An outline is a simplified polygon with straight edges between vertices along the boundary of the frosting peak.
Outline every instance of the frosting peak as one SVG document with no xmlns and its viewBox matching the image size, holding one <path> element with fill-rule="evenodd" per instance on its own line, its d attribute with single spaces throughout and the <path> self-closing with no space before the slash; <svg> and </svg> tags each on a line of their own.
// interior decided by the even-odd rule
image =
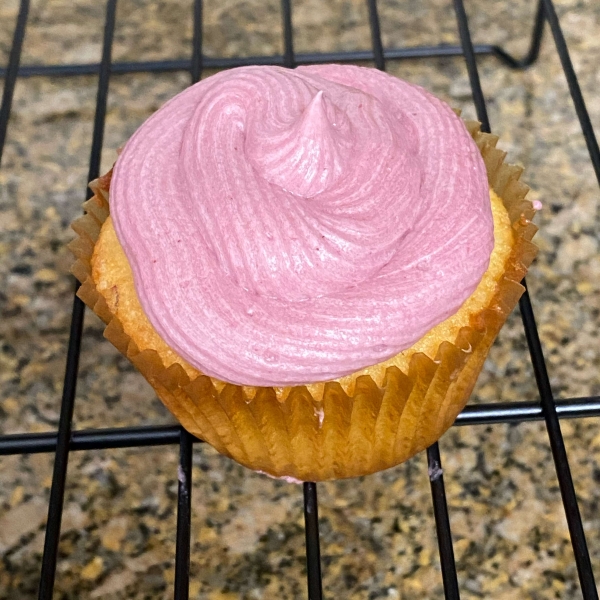
<svg viewBox="0 0 600 600">
<path fill-rule="evenodd" d="M 286 386 L 335 379 L 392 357 L 457 310 L 476 287 L 487 267 L 494 242 L 487 176 L 481 155 L 459 118 L 446 105 L 422 89 L 375 70 L 351 66 L 321 65 L 289 70 L 277 67 L 247 67 L 221 72 L 183 91 L 147 120 L 128 142 L 116 163 L 111 184 L 111 211 L 116 232 L 130 263 L 139 300 L 153 327 L 180 356 L 206 374 L 231 383 L 260 386 Z"/>
<path fill-rule="evenodd" d="M 343 176 L 346 170 L 351 144 L 349 137 L 349 124 L 343 114 L 324 94 L 323 90 L 319 90 L 295 120 L 281 130 L 252 132 L 247 138 L 246 149 L 248 157 L 262 177 L 268 181 L 295 195 L 310 198 L 325 191 Z"/>
</svg>

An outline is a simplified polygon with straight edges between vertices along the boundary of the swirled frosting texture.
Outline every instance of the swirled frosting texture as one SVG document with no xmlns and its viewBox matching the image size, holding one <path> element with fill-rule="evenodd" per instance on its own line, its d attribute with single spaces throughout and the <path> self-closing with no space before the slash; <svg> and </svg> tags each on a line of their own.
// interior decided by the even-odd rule
<svg viewBox="0 0 600 600">
<path fill-rule="evenodd" d="M 487 268 L 494 241 L 487 177 L 480 153 L 463 125 L 447 105 L 420 88 L 372 69 L 326 64 L 289 70 L 276 67 L 246 67 L 219 73 L 185 90 L 147 120 L 129 141 L 117 161 L 111 185 L 111 210 L 116 232 L 131 265 L 140 302 L 155 329 L 176 352 L 204 373 L 230 383 L 261 386 L 285 386 L 335 379 L 394 356 L 454 312 L 473 291 Z"/>
</svg>

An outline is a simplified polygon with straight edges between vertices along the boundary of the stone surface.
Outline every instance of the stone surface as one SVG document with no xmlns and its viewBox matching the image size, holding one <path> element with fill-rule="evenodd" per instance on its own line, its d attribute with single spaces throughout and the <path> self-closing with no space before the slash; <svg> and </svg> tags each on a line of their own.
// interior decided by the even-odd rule
<svg viewBox="0 0 600 600">
<path fill-rule="evenodd" d="M 20 539 L 35 531 L 45 520 L 47 513 L 47 507 L 41 498 L 33 498 L 28 501 L 13 507 L 4 514 L 0 520 L 0 554 L 2 554 L 16 545 Z"/>
<path fill-rule="evenodd" d="M 66 243 L 73 237 L 68 225 L 78 214 L 85 195 L 97 83 L 96 76 L 19 79 L 0 174 L 0 430 L 5 433 L 50 431 L 57 427 L 73 286 Z M 546 30 L 539 61 L 527 71 L 511 71 L 493 57 L 478 58 L 491 123 L 511 161 L 525 166 L 523 178 L 532 188 L 531 197 L 545 205 L 538 217 L 540 253 L 528 280 L 554 392 L 559 398 L 600 395 L 600 258 L 598 251 L 600 204 L 599 190 L 551 37 Z M 440 442 L 462 599 L 504 600 L 519 598 L 572 600 L 581 597 L 562 504 L 545 429 L 541 423 L 453 428 Z M 157 599 L 173 597 L 178 448 L 160 448 L 77 452 L 70 457 L 55 598 Z M 249 472 L 204 446 L 196 446 L 193 459 L 191 599 L 266 600 L 306 598 L 301 488 Z M 372 477 L 319 485 L 324 587 L 326 598 L 427 600 L 444 597 L 425 456 L 419 456 L 399 467 Z M 36 599 L 52 463 L 51 454 L 0 457 L 0 599 Z M 76 428 L 168 424 L 174 422 L 139 374 L 103 338 L 100 320 L 87 312 L 74 419 Z M 98 62 L 101 51 L 104 5 L 86 0 L 33 0 L 21 63 Z M 191 0 L 119 0 L 113 57 L 120 61 L 189 57 L 192 37 Z M 204 51 L 207 56 L 268 55 L 283 51 L 280 3 L 276 0 L 227 0 L 204 3 Z M 111 79 L 101 170 L 109 169 L 117 149 L 151 113 L 190 82 L 185 72 L 153 74 L 114 74 Z M 294 0 L 294 46 L 298 52 L 368 49 L 370 44 L 367 3 L 362 0 Z M 498 336 L 471 402 L 536 400 L 538 395 L 517 310 Z M 595 569 L 600 576 L 600 435 L 596 418 L 561 423 Z M 440 0 L 379 0 L 385 47 L 459 43 L 452 3 Z M 594 2 L 560 0 L 558 11 L 594 126 L 600 127 L 599 97 L 600 5 Z M 527 51 L 535 4 L 516 0 L 494 3 L 472 0 L 466 3 L 475 43 L 499 44 L 519 57 Z M 388 61 L 389 72 L 422 85 L 474 118 L 467 73 L 462 58 Z M 7 63 L 19 1 L 0 2 L 0 66 Z"/>
</svg>

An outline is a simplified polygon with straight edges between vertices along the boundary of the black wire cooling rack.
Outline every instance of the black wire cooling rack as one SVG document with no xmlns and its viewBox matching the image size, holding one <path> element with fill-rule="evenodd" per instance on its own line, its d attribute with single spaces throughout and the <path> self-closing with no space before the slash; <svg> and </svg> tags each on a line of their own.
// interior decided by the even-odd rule
<svg viewBox="0 0 600 600">
<path fill-rule="evenodd" d="M 240 58 L 209 58 L 202 55 L 202 0 L 193 0 L 193 45 L 190 60 L 111 63 L 111 56 L 117 0 L 107 0 L 101 63 L 97 64 L 35 65 L 19 67 L 29 8 L 29 0 L 21 0 L 7 68 L 0 71 L 5 83 L 0 111 L 0 165 L 5 140 L 16 77 L 98 74 L 98 86 L 88 181 L 98 178 L 110 75 L 118 73 L 189 71 L 192 83 L 200 79 L 203 68 L 225 68 L 253 64 L 275 64 L 292 68 L 298 64 L 340 62 L 374 61 L 376 67 L 383 70 L 387 60 L 464 55 L 478 118 L 485 133 L 491 130 L 476 62 L 476 55 L 493 55 L 510 68 L 521 69 L 533 64 L 538 57 L 545 21 L 549 25 L 582 129 L 596 176 L 600 185 L 600 152 L 552 0 L 538 0 L 529 51 L 523 59 L 514 58 L 496 45 L 473 45 L 463 0 L 453 0 L 461 46 L 428 46 L 383 49 L 376 0 L 367 0 L 373 48 L 368 51 L 295 54 L 293 45 L 291 0 L 282 0 L 284 55 Z M 39 590 L 39 600 L 51 600 L 54 586 L 69 451 L 180 444 L 174 600 L 188 600 L 190 554 L 192 447 L 198 440 L 178 426 L 140 427 L 73 431 L 71 427 L 75 396 L 85 305 L 75 296 L 73 306 L 59 425 L 57 432 L 0 436 L 0 455 L 53 452 L 55 456 Z M 545 420 L 584 600 L 598 600 L 598 595 L 559 421 L 563 418 L 600 416 L 600 396 L 557 400 L 553 396 L 528 290 L 520 300 L 520 311 L 541 402 L 499 403 L 469 406 L 457 417 L 456 426 Z M 460 599 L 438 444 L 428 449 L 429 473 L 439 547 L 445 599 Z M 317 486 L 307 481 L 304 485 L 304 503 L 308 589 L 309 600 L 322 599 L 318 520 Z"/>
</svg>

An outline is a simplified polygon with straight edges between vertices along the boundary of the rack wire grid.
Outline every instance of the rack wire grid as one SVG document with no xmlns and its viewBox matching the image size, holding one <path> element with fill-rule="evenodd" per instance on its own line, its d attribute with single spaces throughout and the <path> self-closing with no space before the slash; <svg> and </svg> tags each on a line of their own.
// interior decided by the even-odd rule
<svg viewBox="0 0 600 600">
<path fill-rule="evenodd" d="M 453 0 L 461 46 L 383 48 L 377 0 L 367 0 L 372 46 L 370 51 L 301 54 L 294 51 L 291 0 L 281 0 L 284 53 L 278 56 L 239 58 L 207 58 L 202 51 L 202 0 L 193 1 L 193 45 L 190 59 L 113 63 L 111 59 L 117 0 L 107 0 L 101 63 L 97 64 L 69 64 L 20 67 L 20 57 L 28 18 L 29 0 L 21 0 L 8 65 L 0 74 L 5 79 L 0 114 L 0 162 L 2 157 L 15 83 L 18 77 L 47 76 L 99 75 L 88 181 L 95 179 L 99 174 L 110 75 L 114 73 L 189 71 L 192 83 L 199 80 L 204 68 L 225 68 L 253 64 L 274 64 L 292 68 L 300 64 L 338 62 L 373 61 L 378 69 L 384 70 L 388 61 L 409 58 L 427 58 L 447 56 L 464 56 L 477 115 L 485 132 L 491 131 L 476 60 L 476 55 L 494 55 L 509 68 L 522 69 L 533 64 L 538 57 L 545 23 L 549 25 L 597 178 L 600 184 L 600 151 L 552 0 L 539 0 L 532 29 L 530 48 L 524 58 L 515 58 L 496 45 L 473 45 L 463 0 Z M 71 430 L 84 314 L 84 303 L 74 297 L 59 424 L 57 432 L 0 436 L 0 455 L 51 452 L 55 455 L 39 590 L 39 600 L 51 600 L 54 586 L 68 461 L 70 451 L 178 444 L 180 448 L 174 593 L 175 600 L 188 600 L 189 590 L 192 454 L 193 444 L 200 442 L 178 426 L 139 427 L 84 430 Z M 506 402 L 468 406 L 458 417 L 455 425 L 474 425 L 544 420 L 546 427 L 565 512 L 582 593 L 584 600 L 598 599 L 598 594 L 559 420 L 568 418 L 600 416 L 600 396 L 555 400 L 553 394 L 527 288 L 520 302 L 520 311 L 541 402 Z M 460 596 L 438 443 L 428 449 L 427 455 L 445 598 L 455 600 Z M 306 546 L 308 597 L 312 600 L 322 599 L 317 488 L 315 483 L 307 482 L 303 485 Z"/>
</svg>

